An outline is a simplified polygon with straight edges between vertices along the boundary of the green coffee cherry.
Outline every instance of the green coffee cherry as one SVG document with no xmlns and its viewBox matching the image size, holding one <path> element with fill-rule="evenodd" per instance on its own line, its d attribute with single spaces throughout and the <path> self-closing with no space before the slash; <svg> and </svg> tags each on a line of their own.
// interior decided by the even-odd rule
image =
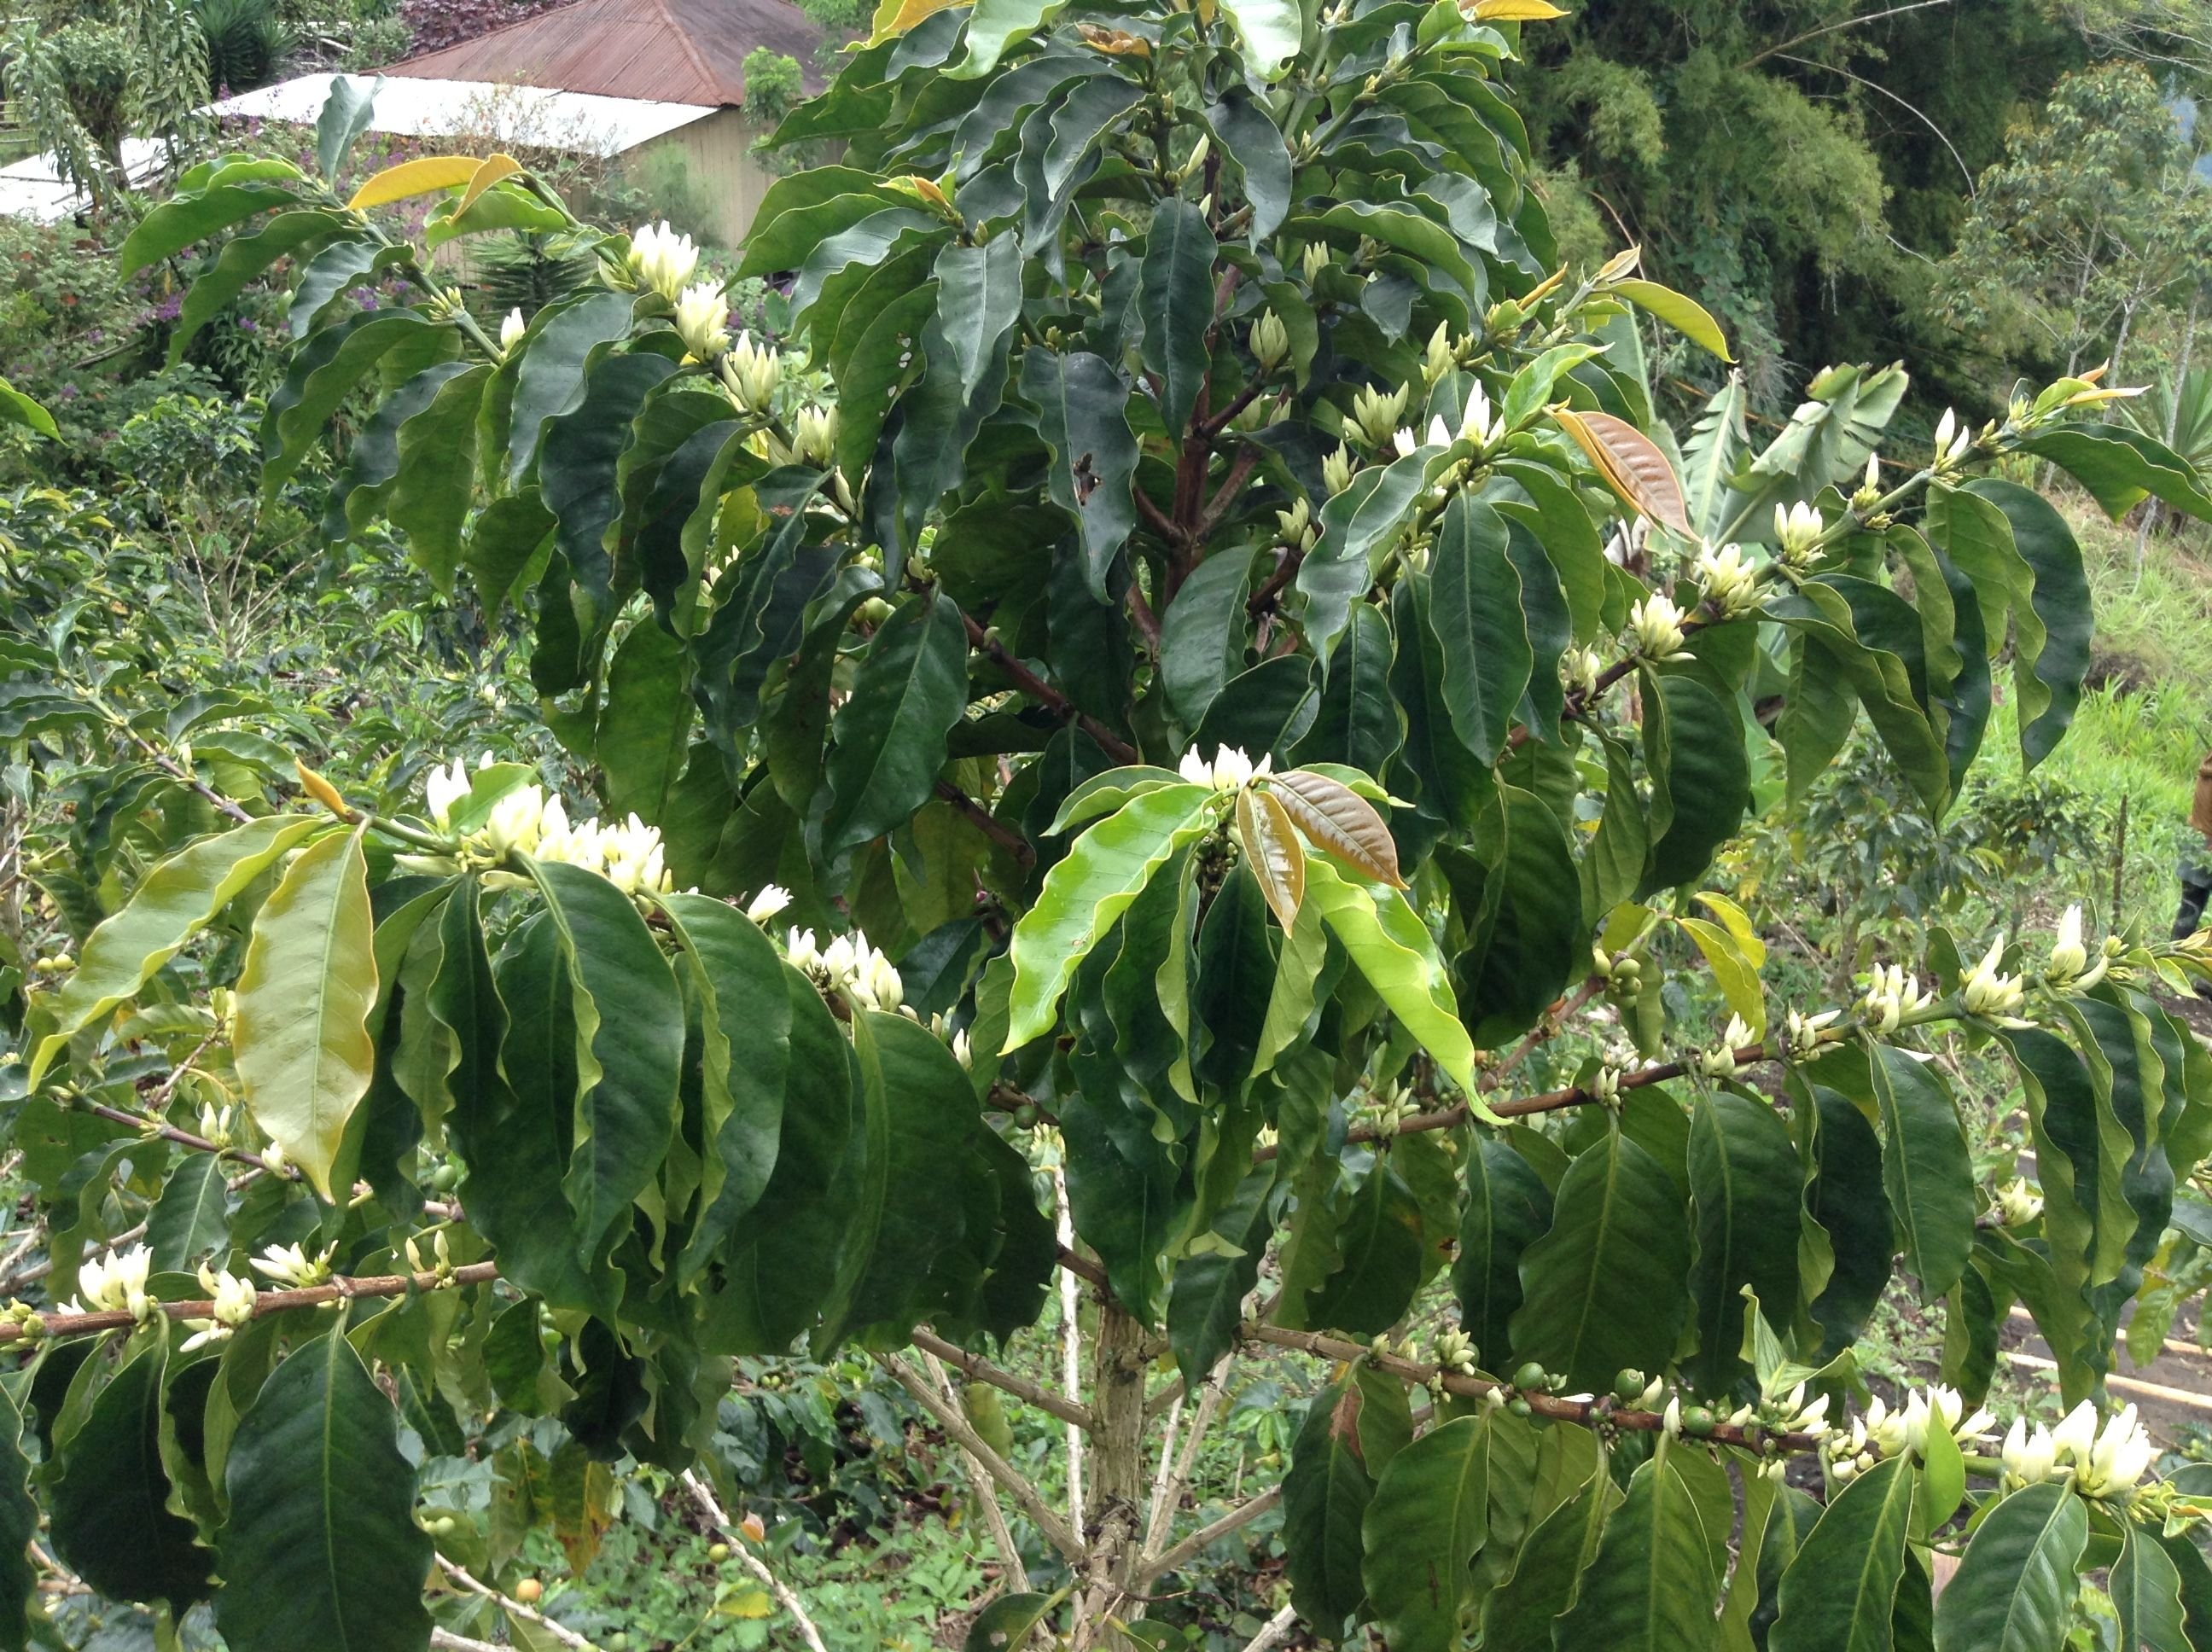
<svg viewBox="0 0 2212 1652">
<path fill-rule="evenodd" d="M 730 1546 L 725 1542 L 716 1542 L 708 1549 L 708 1558 L 711 1563 L 719 1564 L 727 1561 L 731 1552 Z"/>
<path fill-rule="evenodd" d="M 1683 1433 L 1690 1437 L 1703 1438 L 1711 1436 L 1716 1425 L 1716 1418 L 1711 1409 L 1702 1406 L 1691 1406 L 1682 1411 L 1680 1418 Z"/>
<path fill-rule="evenodd" d="M 1516 1395 L 1508 1402 L 1507 1409 L 1517 1418 L 1527 1418 L 1532 1416 L 1533 1409 L 1526 1397 Z"/>
<path fill-rule="evenodd" d="M 1523 1364 L 1515 1375 L 1514 1386 L 1524 1391 L 1548 1389 L 1549 1376 L 1540 1364 L 1532 1361 Z"/>
</svg>

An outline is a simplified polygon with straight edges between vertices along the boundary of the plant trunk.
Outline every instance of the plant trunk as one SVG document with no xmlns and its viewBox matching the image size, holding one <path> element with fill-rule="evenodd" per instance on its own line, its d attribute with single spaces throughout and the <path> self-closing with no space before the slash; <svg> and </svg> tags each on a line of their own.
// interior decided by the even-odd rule
<svg viewBox="0 0 2212 1652">
<path fill-rule="evenodd" d="M 1141 1502 L 1145 1487 L 1145 1331 L 1138 1321 L 1111 1301 L 1102 1304 L 1093 1352 L 1092 1410 L 1097 1422 L 1091 1436 L 1081 1534 L 1092 1552 L 1079 1600 L 1073 1652 L 1084 1652 L 1107 1644 L 1108 1617 L 1133 1615 L 1123 1608 L 1141 1544 Z"/>
</svg>

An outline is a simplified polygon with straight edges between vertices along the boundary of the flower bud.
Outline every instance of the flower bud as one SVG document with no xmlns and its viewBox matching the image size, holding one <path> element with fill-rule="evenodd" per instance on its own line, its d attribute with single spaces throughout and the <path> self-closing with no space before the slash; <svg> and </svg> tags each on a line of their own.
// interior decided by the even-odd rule
<svg viewBox="0 0 2212 1652">
<path fill-rule="evenodd" d="M 1253 355 L 1264 373 L 1271 373 L 1286 359 L 1289 353 L 1290 342 L 1286 326 L 1271 308 L 1264 312 L 1254 321 L 1249 336 L 1249 344 Z"/>
</svg>

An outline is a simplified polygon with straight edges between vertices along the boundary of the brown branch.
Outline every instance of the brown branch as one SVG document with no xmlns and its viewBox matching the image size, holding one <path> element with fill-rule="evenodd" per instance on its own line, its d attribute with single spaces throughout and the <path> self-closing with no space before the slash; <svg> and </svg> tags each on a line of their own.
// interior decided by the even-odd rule
<svg viewBox="0 0 2212 1652">
<path fill-rule="evenodd" d="M 1386 1132 L 1370 1124 L 1354 1125 L 1346 1132 L 1346 1143 L 1372 1140 L 1382 1135 L 1398 1136 L 1451 1128 L 1467 1121 L 1472 1114 L 1468 1103 L 1462 1102 L 1445 1108 L 1405 1116 Z M 1502 1118 L 1516 1118 L 1586 1104 L 1602 1099 L 1587 1086 L 1575 1085 L 1492 1104 L 1489 1112 Z M 1682 1061 L 1667 1061 L 1620 1074 L 1616 1081 L 1619 1090 L 1628 1090 L 1666 1082 L 1683 1076 L 1691 1069 Z M 1733 1052 L 1738 1066 L 1782 1060 L 1782 1049 L 1755 1043 Z M 1255 1163 L 1273 1159 L 1279 1149 L 1275 1145 L 1261 1145 L 1255 1150 Z"/>
<path fill-rule="evenodd" d="M 496 1263 L 483 1262 L 457 1267 L 443 1276 L 434 1273 L 339 1277 L 325 1285 L 281 1291 L 261 1291 L 255 1299 L 254 1317 L 356 1298 L 381 1298 L 437 1289 L 442 1285 L 461 1286 L 489 1282 L 500 1277 Z M 129 1311 L 113 1310 L 77 1314 L 55 1313 L 41 1315 L 42 1335 L 55 1338 L 100 1333 L 129 1327 L 136 1322 Z M 215 1308 L 212 1301 L 195 1299 L 154 1304 L 171 1319 L 212 1318 Z M 24 1326 L 15 1321 L 0 1321 L 0 1344 L 26 1339 Z"/>
<path fill-rule="evenodd" d="M 1294 1331 L 1274 1326 L 1248 1323 L 1242 1330 L 1246 1339 L 1290 1348 L 1338 1362 L 1362 1361 L 1410 1383 L 1440 1387 L 1446 1392 L 1475 1399 L 1502 1394 L 1522 1398 L 1534 1415 L 1590 1427 L 1601 1423 L 1620 1430 L 1664 1432 L 1664 1414 L 1620 1406 L 1610 1396 L 1592 1400 L 1563 1398 L 1543 1392 L 1517 1389 L 1507 1383 L 1443 1370 L 1440 1367 L 1373 1351 L 1370 1345 L 1317 1333 Z M 1812 1451 L 1821 1444 L 1821 1435 L 1717 1424 L 1706 1437 L 1713 1442 L 1753 1450 Z"/>
<path fill-rule="evenodd" d="M 434 1556 L 440 1570 L 465 1589 L 494 1601 L 508 1617 L 529 1621 L 559 1643 L 578 1652 L 600 1652 L 594 1643 L 583 1636 L 478 1579 L 441 1553 Z"/>
<path fill-rule="evenodd" d="M 1142 488 L 1133 484 L 1132 493 L 1139 512 L 1153 532 L 1172 547 L 1179 550 L 1188 543 L 1188 537 L 1182 529 L 1153 501 Z"/>
<path fill-rule="evenodd" d="M 1174 1571 L 1215 1542 L 1237 1530 L 1275 1506 L 1283 1496 L 1279 1483 L 1227 1512 L 1213 1521 L 1194 1532 L 1156 1558 L 1140 1563 L 1134 1579 L 1139 1585 Z"/>
<path fill-rule="evenodd" d="M 776 1599 L 793 1619 L 811 1652 L 827 1652 L 820 1632 L 796 1593 L 771 1571 L 759 1557 L 754 1554 L 743 1531 L 734 1527 L 710 1487 L 694 1470 L 683 1471 L 682 1481 L 710 1522 L 726 1538 L 732 1557 Z"/>
<path fill-rule="evenodd" d="M 971 646 L 989 659 L 1016 686 L 1060 719 L 1076 722 L 1110 756 L 1124 764 L 1137 762 L 1139 753 L 1123 738 L 1087 714 L 1081 712 L 1063 693 L 1048 683 L 998 641 L 971 616 L 963 613 L 963 618 Z"/>
<path fill-rule="evenodd" d="M 1209 437 L 1217 436 L 1232 422 L 1243 411 L 1267 390 L 1267 380 L 1263 377 L 1251 382 L 1220 410 L 1200 420 L 1197 428 Z"/>
<path fill-rule="evenodd" d="M 941 779 L 935 783 L 935 793 L 987 836 L 1004 848 L 1024 868 L 1033 865 L 1036 857 L 1034 847 L 1020 834 L 1000 821 L 975 799 L 951 782 Z"/>
<path fill-rule="evenodd" d="M 1132 621 L 1152 656 L 1156 660 L 1160 649 L 1162 636 L 1160 623 L 1136 581 L 1133 578 L 1126 592 L 1125 599 Z"/>
<path fill-rule="evenodd" d="M 911 1335 L 915 1345 L 962 1370 L 969 1378 L 1003 1390 L 1068 1423 L 1088 1430 L 1095 1426 L 1096 1418 L 1088 1407 L 1070 1400 L 1013 1373 L 1006 1371 L 939 1337 L 925 1328 L 917 1327 Z"/>
<path fill-rule="evenodd" d="M 103 1119 L 129 1126 L 147 1134 L 197 1151 L 217 1154 L 228 1160 L 258 1168 L 266 1168 L 257 1156 L 235 1148 L 221 1146 L 207 1139 L 169 1125 L 152 1116 L 82 1099 L 76 1103 L 80 1109 Z M 297 1169 L 287 1166 L 287 1173 L 296 1180 Z"/>
<path fill-rule="evenodd" d="M 1248 613 L 1256 617 L 1273 608 L 1278 597 L 1294 580 L 1302 564 L 1304 553 L 1302 549 L 1294 546 L 1285 548 L 1274 569 L 1249 598 L 1246 605 Z"/>
<path fill-rule="evenodd" d="M 920 1373 L 895 1354 L 879 1353 L 875 1357 L 930 1414 L 945 1433 L 982 1465 L 992 1479 L 1003 1486 L 1053 1546 L 1079 1570 L 1087 1563 L 1090 1552 L 1070 1525 L 1048 1505 L 1034 1484 L 1011 1466 Z"/>
<path fill-rule="evenodd" d="M 1222 483 L 1200 514 L 1196 534 L 1200 542 L 1211 536 L 1235 503 L 1236 497 L 1259 463 L 1260 449 L 1246 443 L 1240 446 Z"/>
</svg>

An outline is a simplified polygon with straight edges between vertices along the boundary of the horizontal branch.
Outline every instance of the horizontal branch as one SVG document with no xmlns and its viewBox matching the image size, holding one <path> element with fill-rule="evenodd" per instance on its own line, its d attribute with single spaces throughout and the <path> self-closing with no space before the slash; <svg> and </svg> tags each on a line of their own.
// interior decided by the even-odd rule
<svg viewBox="0 0 2212 1652">
<path fill-rule="evenodd" d="M 1271 1325 L 1248 1323 L 1242 1330 L 1246 1339 L 1290 1348 L 1339 1362 L 1360 1360 L 1410 1383 L 1440 1387 L 1446 1392 L 1475 1399 L 1500 1394 L 1524 1399 L 1534 1414 L 1589 1427 L 1601 1423 L 1616 1430 L 1660 1432 L 1666 1429 L 1663 1414 L 1617 1406 L 1609 1397 L 1585 1400 L 1516 1389 L 1504 1382 L 1467 1376 L 1394 1355 L 1375 1353 L 1370 1345 L 1318 1333 L 1293 1331 Z M 1821 1444 L 1822 1435 L 1716 1424 L 1707 1439 L 1755 1451 L 1814 1451 Z"/>
<path fill-rule="evenodd" d="M 915 1345 L 953 1365 L 971 1379 L 1000 1388 L 1065 1421 L 1088 1430 L 1094 1429 L 1097 1418 L 1088 1407 L 1066 1399 L 1025 1378 L 996 1366 L 923 1328 L 917 1327 L 911 1335 Z"/>
<path fill-rule="evenodd" d="M 445 1274 L 429 1272 L 377 1276 L 340 1277 L 315 1286 L 258 1292 L 253 1310 L 254 1317 L 356 1298 L 384 1298 L 441 1288 L 486 1283 L 499 1278 L 497 1265 L 484 1261 L 458 1267 Z M 43 1336 L 61 1337 L 100 1333 L 129 1327 L 136 1322 L 130 1311 L 116 1310 L 81 1313 L 49 1313 L 38 1317 Z M 171 1319 L 213 1318 L 215 1303 L 208 1300 L 185 1300 L 154 1304 Z M 26 1339 L 26 1327 L 17 1321 L 0 1321 L 0 1345 Z"/>
</svg>

